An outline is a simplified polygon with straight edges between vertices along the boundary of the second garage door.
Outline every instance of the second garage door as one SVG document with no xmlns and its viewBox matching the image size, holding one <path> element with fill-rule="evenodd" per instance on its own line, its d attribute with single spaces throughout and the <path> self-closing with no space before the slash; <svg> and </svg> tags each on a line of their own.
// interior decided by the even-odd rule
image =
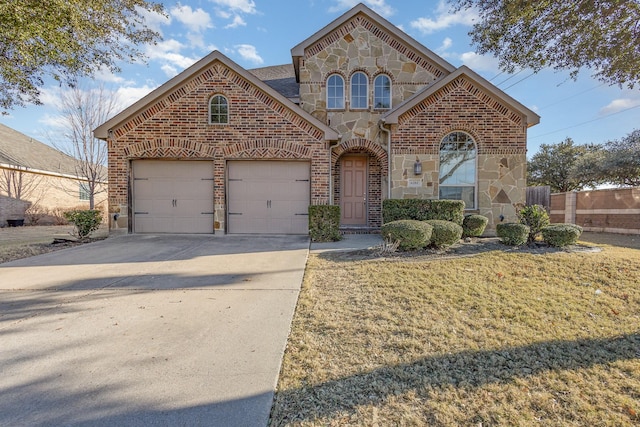
<svg viewBox="0 0 640 427">
<path fill-rule="evenodd" d="M 310 166 L 309 162 L 285 161 L 229 161 L 227 177 L 228 209 L 228 233 L 295 234 L 308 234 L 308 207 L 310 203 Z"/>
</svg>

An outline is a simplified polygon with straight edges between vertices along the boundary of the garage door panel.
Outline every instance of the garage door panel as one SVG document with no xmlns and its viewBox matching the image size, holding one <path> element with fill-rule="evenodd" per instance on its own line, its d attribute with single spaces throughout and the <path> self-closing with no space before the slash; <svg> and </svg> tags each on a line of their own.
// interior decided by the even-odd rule
<svg viewBox="0 0 640 427">
<path fill-rule="evenodd" d="M 213 233 L 213 164 L 209 161 L 173 161 L 151 160 L 137 160 L 132 163 L 134 180 L 133 185 L 134 207 L 134 231 L 142 233 Z"/>
<path fill-rule="evenodd" d="M 228 165 L 228 191 L 229 213 L 242 213 L 242 215 L 229 215 L 229 233 L 308 234 L 308 218 L 306 214 L 310 200 L 310 168 L 308 162 L 285 161 L 230 161 Z"/>
</svg>

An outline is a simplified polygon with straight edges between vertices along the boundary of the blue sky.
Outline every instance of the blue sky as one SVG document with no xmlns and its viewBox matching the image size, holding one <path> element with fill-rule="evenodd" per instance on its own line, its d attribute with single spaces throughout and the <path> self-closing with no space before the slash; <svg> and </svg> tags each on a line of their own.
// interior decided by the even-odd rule
<svg viewBox="0 0 640 427">
<path fill-rule="evenodd" d="M 121 106 L 126 107 L 215 49 L 219 50 L 246 69 L 290 63 L 290 49 L 358 3 L 358 0 L 182 0 L 181 2 L 163 1 L 169 17 L 147 14 L 147 23 L 162 34 L 163 40 L 156 45 L 142 47 L 149 59 L 147 64 L 122 64 L 122 73 L 99 72 L 94 80 L 85 82 L 84 87 L 101 84 L 115 93 Z M 542 117 L 540 124 L 529 129 L 528 150 L 529 157 L 537 152 L 541 143 L 554 144 L 569 136 L 578 143 L 598 143 L 621 138 L 640 126 L 640 88 L 630 89 L 604 85 L 590 77 L 589 70 L 583 70 L 577 81 L 570 80 L 568 72 L 545 70 L 537 74 L 525 69 L 511 75 L 501 74 L 494 58 L 476 54 L 467 34 L 475 18 L 474 12 L 451 14 L 444 0 L 367 0 L 366 4 L 414 38 L 456 66 L 467 65 Z M 47 143 L 59 131 L 55 105 L 62 89 L 52 81 L 44 89 L 42 99 L 45 105 L 14 109 L 6 116 L 0 116 L 0 122 L 41 141 Z"/>
</svg>

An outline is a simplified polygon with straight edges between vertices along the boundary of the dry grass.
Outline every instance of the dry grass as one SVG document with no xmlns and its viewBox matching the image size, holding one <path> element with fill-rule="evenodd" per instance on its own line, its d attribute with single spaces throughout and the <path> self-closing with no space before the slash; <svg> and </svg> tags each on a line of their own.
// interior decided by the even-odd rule
<svg viewBox="0 0 640 427">
<path fill-rule="evenodd" d="M 2 263 L 50 252 L 85 243 L 75 241 L 71 234 L 73 226 L 67 225 L 65 226 L 29 226 L 10 228 L 0 228 L 0 263 Z M 100 229 L 93 233 L 89 241 L 101 240 L 107 237 L 109 232 L 107 227 L 104 224 Z M 55 239 L 66 240 L 71 240 L 61 243 L 53 243 Z"/>
<path fill-rule="evenodd" d="M 311 255 L 285 356 L 272 413 L 272 425 L 336 425 L 531 426 L 640 426 L 640 245 L 632 243 L 627 248 L 603 245 L 602 253 L 550 253 L 540 254 L 494 251 L 457 259 L 349 259 L 343 254 Z"/>
</svg>

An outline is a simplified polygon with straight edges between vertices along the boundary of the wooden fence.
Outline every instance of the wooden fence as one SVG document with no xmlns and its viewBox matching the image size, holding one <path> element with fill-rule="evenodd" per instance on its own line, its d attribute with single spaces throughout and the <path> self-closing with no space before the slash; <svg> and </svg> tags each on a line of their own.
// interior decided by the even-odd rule
<svg viewBox="0 0 640 427">
<path fill-rule="evenodd" d="M 532 187 L 526 187 L 526 206 L 539 205 L 543 206 L 548 210 L 550 209 L 551 199 L 551 195 L 550 186 L 536 186 Z"/>
<path fill-rule="evenodd" d="M 607 232 L 625 234 L 640 234 L 640 187 L 633 188 L 622 188 L 552 194 L 551 198 L 550 219 L 552 223 L 573 223 L 581 226 L 587 231 Z"/>
</svg>

